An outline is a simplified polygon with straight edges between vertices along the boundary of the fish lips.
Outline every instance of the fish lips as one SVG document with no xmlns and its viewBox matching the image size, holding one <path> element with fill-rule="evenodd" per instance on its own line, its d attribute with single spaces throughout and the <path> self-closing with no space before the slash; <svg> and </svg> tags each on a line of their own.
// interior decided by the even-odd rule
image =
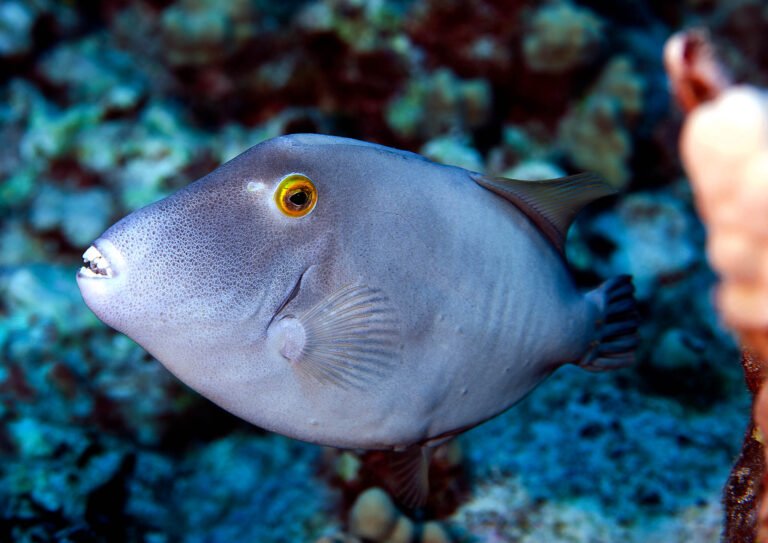
<svg viewBox="0 0 768 543">
<path fill-rule="evenodd" d="M 112 265 L 112 262 L 106 254 L 113 253 L 117 253 L 112 244 L 105 240 L 97 240 L 94 244 L 89 247 L 82 256 L 83 260 L 83 265 L 78 273 L 78 278 L 87 279 L 96 279 L 100 280 L 114 278 L 116 270 Z"/>
<path fill-rule="evenodd" d="M 99 238 L 83 253 L 83 265 L 77 273 L 76 279 L 83 298 L 88 306 L 103 320 L 103 311 L 104 305 L 109 303 L 109 299 L 124 280 L 124 272 L 126 268 L 125 261 L 120 251 L 107 239 Z"/>
</svg>

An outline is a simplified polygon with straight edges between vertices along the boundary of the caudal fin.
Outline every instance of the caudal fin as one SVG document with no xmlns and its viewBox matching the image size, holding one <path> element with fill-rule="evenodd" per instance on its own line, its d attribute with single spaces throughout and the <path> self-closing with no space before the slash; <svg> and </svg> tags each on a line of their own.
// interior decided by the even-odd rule
<svg viewBox="0 0 768 543">
<path fill-rule="evenodd" d="M 583 368 L 590 371 L 602 371 L 620 368 L 630 365 L 634 362 L 634 352 L 638 344 L 638 318 L 633 284 L 629 275 L 621 275 L 606 281 L 588 295 L 602 310 L 602 315 L 597 322 L 595 336 L 590 349 L 578 364 Z"/>
</svg>

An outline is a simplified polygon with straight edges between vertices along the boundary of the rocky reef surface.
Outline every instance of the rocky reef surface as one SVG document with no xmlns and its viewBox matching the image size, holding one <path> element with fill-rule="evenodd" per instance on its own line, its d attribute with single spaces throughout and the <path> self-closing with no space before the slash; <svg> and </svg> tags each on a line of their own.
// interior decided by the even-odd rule
<svg viewBox="0 0 768 543">
<path fill-rule="evenodd" d="M 736 344 L 714 313 L 710 292 L 715 281 L 704 256 L 704 234 L 676 153 L 680 117 L 672 107 L 661 59 L 664 41 L 673 31 L 691 25 L 708 26 L 736 79 L 766 86 L 768 12 L 759 0 L 665 2 L 405 0 L 233 0 L 110 0 L 102 1 L 7 0 L 0 5 L 0 506 L 0 540 L 24 542 L 413 541 L 544 542 L 717 542 L 723 517 L 720 495 L 750 417 Z M 336 453 L 273 435 L 241 422 L 184 387 L 133 342 L 103 326 L 82 303 L 73 277 L 88 243 L 122 215 L 169 194 L 256 143 L 282 133 L 315 131 L 359 138 L 420 152 L 432 159 L 498 175 L 537 179 L 585 170 L 598 172 L 623 193 L 586 211 L 574 227 L 566 249 L 578 280 L 585 288 L 619 272 L 634 274 L 643 321 L 637 366 L 600 376 L 565 367 L 509 412 L 467 433 L 439 454 L 432 472 L 435 490 L 422 514 L 398 511 L 375 481 L 375 457 Z"/>
</svg>

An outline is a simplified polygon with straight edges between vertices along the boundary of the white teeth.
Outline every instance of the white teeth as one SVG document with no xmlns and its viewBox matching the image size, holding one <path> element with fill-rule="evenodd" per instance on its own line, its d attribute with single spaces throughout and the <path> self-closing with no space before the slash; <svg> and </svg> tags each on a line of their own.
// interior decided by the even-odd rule
<svg viewBox="0 0 768 543">
<path fill-rule="evenodd" d="M 91 245 L 85 252 L 82 256 L 83 260 L 87 262 L 93 260 L 102 256 L 99 250 L 95 246 Z"/>
<path fill-rule="evenodd" d="M 83 276 L 90 277 L 94 277 L 107 278 L 112 277 L 112 270 L 109 262 L 100 252 L 96 247 L 90 246 L 83 255 L 84 266 L 79 270 Z"/>
</svg>

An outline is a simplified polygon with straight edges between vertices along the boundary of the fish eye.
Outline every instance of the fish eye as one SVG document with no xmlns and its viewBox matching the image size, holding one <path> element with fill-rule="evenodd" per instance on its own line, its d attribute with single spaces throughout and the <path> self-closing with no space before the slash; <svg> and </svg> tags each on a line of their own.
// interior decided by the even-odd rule
<svg viewBox="0 0 768 543">
<path fill-rule="evenodd" d="M 309 214 L 315 206 L 317 199 L 317 190 L 312 181 L 306 176 L 302 174 L 290 174 L 283 179 L 278 186 L 275 192 L 275 201 L 279 210 L 286 216 L 298 218 Z"/>
</svg>

